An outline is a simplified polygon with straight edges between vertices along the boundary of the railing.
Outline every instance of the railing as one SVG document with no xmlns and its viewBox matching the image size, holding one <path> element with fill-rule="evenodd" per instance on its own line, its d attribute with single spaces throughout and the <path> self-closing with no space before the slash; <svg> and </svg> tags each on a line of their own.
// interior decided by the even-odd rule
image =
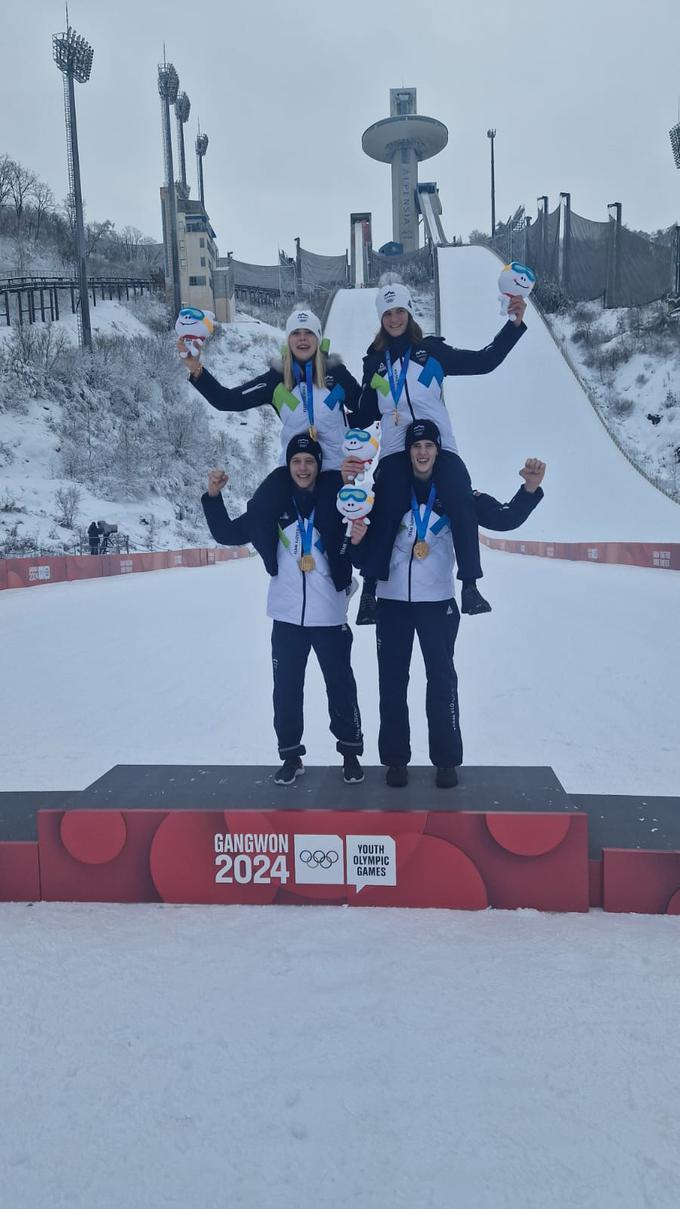
<svg viewBox="0 0 680 1209">
<path fill-rule="evenodd" d="M 18 319 L 19 324 L 52 321 L 58 321 L 60 317 L 60 294 L 69 293 L 71 313 L 76 314 L 79 307 L 79 284 L 77 279 L 57 276 L 25 276 L 11 275 L 0 281 L 0 323 L 10 326 L 13 318 Z M 88 280 L 88 293 L 91 297 L 93 306 L 96 306 L 98 292 L 102 301 L 136 298 L 138 294 L 150 293 L 155 287 L 151 278 L 136 277 L 93 277 Z"/>
</svg>

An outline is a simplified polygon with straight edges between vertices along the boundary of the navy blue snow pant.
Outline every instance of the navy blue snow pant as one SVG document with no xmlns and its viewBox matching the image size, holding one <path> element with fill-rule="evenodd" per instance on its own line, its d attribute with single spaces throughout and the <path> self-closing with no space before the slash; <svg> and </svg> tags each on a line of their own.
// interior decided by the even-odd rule
<svg viewBox="0 0 680 1209">
<path fill-rule="evenodd" d="M 337 741 L 336 748 L 341 754 L 362 755 L 363 741 L 356 685 L 351 666 L 352 633 L 348 625 L 308 627 L 274 620 L 272 628 L 272 644 L 274 724 L 280 757 L 284 759 L 304 755 L 306 750 L 302 743 L 304 687 L 305 672 L 310 649 L 314 650 L 325 681 L 329 709 L 330 729 Z"/>
<path fill-rule="evenodd" d="M 375 501 L 370 517 L 370 548 L 362 571 L 365 578 L 387 580 L 393 544 L 403 516 L 411 508 L 411 494 L 412 474 L 409 455 L 405 452 L 390 455 L 379 461 L 375 477 Z M 483 573 L 480 560 L 478 520 L 470 476 L 464 463 L 458 455 L 449 451 L 440 451 L 434 463 L 433 478 L 439 498 L 450 521 L 457 564 L 457 578 L 465 582 L 481 578 Z"/>
<path fill-rule="evenodd" d="M 407 693 L 414 635 L 417 634 L 425 666 L 427 682 L 426 699 L 430 761 L 437 767 L 452 767 L 462 764 L 463 753 L 459 719 L 457 680 L 453 659 L 454 649 L 460 618 L 455 599 L 415 603 L 380 599 L 377 603 L 377 645 L 380 703 L 379 755 L 382 765 L 409 765 L 411 754 Z"/>
</svg>

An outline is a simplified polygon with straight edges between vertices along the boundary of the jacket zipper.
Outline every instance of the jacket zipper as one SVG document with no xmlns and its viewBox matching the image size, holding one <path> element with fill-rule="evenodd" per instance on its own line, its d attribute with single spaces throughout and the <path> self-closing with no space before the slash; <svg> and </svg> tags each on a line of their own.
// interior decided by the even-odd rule
<svg viewBox="0 0 680 1209">
<path fill-rule="evenodd" d="M 415 544 L 417 539 L 417 534 L 412 545 L 409 561 L 408 578 L 408 602 L 412 604 L 411 595 L 411 573 L 413 561 Z"/>
<path fill-rule="evenodd" d="M 408 384 L 406 380 L 404 382 L 404 388 L 409 409 L 412 417 L 412 421 L 415 422 L 416 418 L 411 402 L 408 388 Z"/>
</svg>

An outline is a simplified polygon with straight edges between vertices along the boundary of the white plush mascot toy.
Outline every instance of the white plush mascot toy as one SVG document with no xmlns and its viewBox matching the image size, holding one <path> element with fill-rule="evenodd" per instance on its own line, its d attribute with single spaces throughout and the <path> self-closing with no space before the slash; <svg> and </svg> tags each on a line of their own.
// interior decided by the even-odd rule
<svg viewBox="0 0 680 1209">
<path fill-rule="evenodd" d="M 196 357 L 200 355 L 201 349 L 205 341 L 213 332 L 215 328 L 215 316 L 213 312 L 194 307 L 185 307 L 180 310 L 175 326 L 175 332 L 184 342 L 185 351 L 180 353 L 183 358 L 190 354 Z"/>
<path fill-rule="evenodd" d="M 376 421 L 369 429 L 352 428 L 347 430 L 343 442 L 342 450 L 345 457 L 352 457 L 361 461 L 363 465 L 363 471 L 356 476 L 355 482 L 364 483 L 371 465 L 379 450 L 379 425 Z"/>
<path fill-rule="evenodd" d="M 343 517 L 348 536 L 349 535 L 353 521 L 363 519 L 370 523 L 367 519 L 374 502 L 374 496 L 372 490 L 364 487 L 349 484 L 342 487 L 338 493 L 337 502 L 337 508 Z"/>
<path fill-rule="evenodd" d="M 528 298 L 536 282 L 536 276 L 533 270 L 519 262 L 513 261 L 503 267 L 498 280 L 498 286 L 500 293 L 500 314 L 507 317 L 509 303 L 512 297 L 517 296 Z M 512 321 L 517 321 L 514 315 Z"/>
</svg>

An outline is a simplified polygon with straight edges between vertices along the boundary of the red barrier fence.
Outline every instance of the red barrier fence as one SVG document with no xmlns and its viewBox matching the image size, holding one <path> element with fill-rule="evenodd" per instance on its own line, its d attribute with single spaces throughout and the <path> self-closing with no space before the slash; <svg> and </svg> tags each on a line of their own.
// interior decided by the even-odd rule
<svg viewBox="0 0 680 1209">
<path fill-rule="evenodd" d="M 636 566 L 649 568 L 680 570 L 680 543 L 575 543 L 524 541 L 492 538 L 480 532 L 480 539 L 487 547 L 513 553 L 565 560 Z"/>
<path fill-rule="evenodd" d="M 251 552 L 247 547 L 213 549 L 203 548 L 189 548 L 184 550 L 121 554 L 44 557 L 13 559 L 0 559 L 0 589 L 19 588 L 51 583 L 65 582 L 181 567 L 199 567 L 237 558 L 249 557 Z"/>
<path fill-rule="evenodd" d="M 125 554 L 42 557 L 18 559 L 0 559 L 0 589 L 16 588 L 180 567 L 197 567 L 250 556 L 248 547 L 191 548 L 177 551 Z M 487 547 L 513 553 L 564 560 L 593 562 L 661 569 L 680 570 L 680 543 L 575 543 L 523 541 L 495 538 L 480 533 L 481 540 Z"/>
</svg>

